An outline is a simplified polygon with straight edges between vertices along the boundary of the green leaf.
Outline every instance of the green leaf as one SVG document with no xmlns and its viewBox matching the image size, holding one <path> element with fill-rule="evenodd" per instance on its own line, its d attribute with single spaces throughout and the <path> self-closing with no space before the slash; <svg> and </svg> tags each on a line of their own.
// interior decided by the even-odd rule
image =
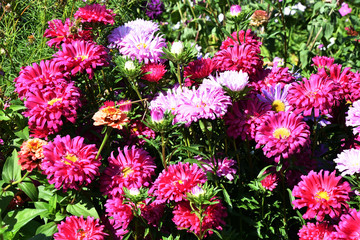
<svg viewBox="0 0 360 240">
<path fill-rule="evenodd" d="M 25 225 L 40 214 L 47 210 L 39 209 L 24 209 L 19 211 L 17 210 L 9 212 L 3 221 L 3 222 L 10 227 L 6 231 L 10 231 L 14 234 L 15 234 Z"/>
<path fill-rule="evenodd" d="M 16 136 L 22 139 L 27 140 L 29 139 L 29 131 L 28 127 L 25 128 L 21 130 L 13 133 L 16 135 Z"/>
<path fill-rule="evenodd" d="M 99 216 L 94 206 L 89 202 L 79 202 L 77 203 L 72 205 L 68 205 L 66 208 L 67 211 L 73 215 L 80 216 L 78 217 L 82 216 L 85 218 L 88 216 L 90 216 L 98 219 L 99 217 Z"/>
<path fill-rule="evenodd" d="M 27 196 L 33 201 L 37 201 L 38 197 L 38 191 L 34 184 L 31 182 L 22 182 L 18 185 L 21 190 L 24 191 Z"/>
<path fill-rule="evenodd" d="M 42 199 L 46 201 L 49 201 L 52 196 L 53 196 L 55 191 L 57 190 L 53 189 L 49 189 L 43 186 L 39 186 L 38 188 L 39 194 L 39 199 Z"/>
<path fill-rule="evenodd" d="M 300 61 L 302 65 L 302 68 L 305 68 L 308 64 L 308 62 L 309 50 L 303 50 L 301 51 L 300 52 Z"/>
<path fill-rule="evenodd" d="M 229 195 L 225 188 L 221 183 L 220 186 L 222 187 L 222 191 L 224 196 L 225 203 L 226 202 L 232 209 L 233 207 L 230 196 Z"/>
<path fill-rule="evenodd" d="M 331 23 L 327 22 L 324 26 L 325 29 L 324 30 L 325 35 L 324 35 L 326 39 L 329 39 L 331 37 L 334 30 L 334 27 Z"/>
<path fill-rule="evenodd" d="M 12 199 L 13 199 L 14 195 L 14 193 L 10 191 L 6 191 L 1 195 L 0 202 L 0 214 L 4 212 Z"/>
<path fill-rule="evenodd" d="M 57 233 L 57 224 L 54 222 L 50 222 L 46 224 L 41 226 L 36 230 L 36 234 L 43 234 L 43 235 L 51 237 L 56 231 Z"/>
<path fill-rule="evenodd" d="M 20 180 L 21 176 L 21 168 L 19 164 L 18 163 L 18 154 L 16 150 L 17 149 L 14 149 L 11 156 L 7 158 L 6 163 L 5 161 L 4 167 L 2 173 L 3 181 L 4 179 L 6 183 L 12 183 L 12 182 Z"/>
<path fill-rule="evenodd" d="M 24 110 L 28 108 L 23 105 L 10 105 L 9 109 L 13 110 L 11 111 L 15 111 Z"/>
</svg>

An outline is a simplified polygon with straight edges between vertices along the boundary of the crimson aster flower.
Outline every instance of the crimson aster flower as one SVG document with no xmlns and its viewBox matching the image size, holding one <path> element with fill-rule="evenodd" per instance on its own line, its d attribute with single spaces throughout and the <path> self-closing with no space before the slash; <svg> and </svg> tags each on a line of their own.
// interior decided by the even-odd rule
<svg viewBox="0 0 360 240">
<path fill-rule="evenodd" d="M 164 65 L 160 63 L 147 63 L 149 64 L 145 64 L 142 68 L 142 72 L 144 75 L 140 78 L 150 82 L 159 82 L 162 78 L 166 72 L 168 70 L 165 70 L 165 65 Z"/>
<path fill-rule="evenodd" d="M 211 58 L 203 58 L 190 62 L 184 69 L 184 76 L 185 78 L 189 78 L 193 80 L 200 79 L 207 77 L 215 70 L 215 65 Z"/>
<path fill-rule="evenodd" d="M 360 212 L 359 212 L 355 209 L 351 209 L 348 214 L 344 214 L 340 217 L 340 221 L 338 225 L 336 228 L 338 233 L 341 238 L 341 239 L 352 240 L 356 240 L 360 238 L 360 224 L 359 226 L 360 218 Z"/>
<path fill-rule="evenodd" d="M 114 19 L 115 15 L 111 9 L 106 9 L 106 5 L 95 4 L 91 4 L 93 5 L 87 5 L 84 7 L 78 9 L 74 16 L 76 19 L 80 19 L 82 21 L 80 22 L 98 23 L 109 24 L 113 25 L 115 23 Z"/>
<path fill-rule="evenodd" d="M 251 29 L 247 29 L 245 33 L 244 29 L 238 32 L 236 31 L 231 34 L 231 37 L 227 37 L 227 39 L 223 41 L 221 47 L 220 45 L 220 50 L 223 50 L 229 48 L 227 47 L 232 47 L 236 45 L 248 44 L 249 45 L 255 46 L 258 50 L 259 54 L 260 52 L 260 47 L 262 44 L 263 43 L 258 40 L 260 39 Z"/>
<path fill-rule="evenodd" d="M 307 175 L 301 177 L 302 181 L 298 183 L 299 184 L 293 188 L 292 195 L 296 198 L 292 203 L 295 208 L 301 209 L 299 208 L 307 207 L 307 211 L 303 216 L 304 219 L 310 219 L 316 217 L 317 221 L 323 221 L 326 214 L 333 218 L 339 217 L 343 211 L 343 208 L 348 208 L 348 204 L 346 202 L 350 200 L 349 195 L 351 189 L 349 183 L 345 181 L 341 184 L 342 176 L 335 177 L 335 170 L 331 173 L 322 170 L 318 173 L 312 171 Z"/>
<path fill-rule="evenodd" d="M 41 162 L 44 157 L 43 150 L 43 146 L 47 144 L 47 142 L 43 140 L 38 138 L 33 138 L 35 139 L 30 139 L 24 142 L 23 143 L 20 148 L 20 152 L 18 154 L 19 158 L 18 162 L 21 166 L 22 170 L 26 169 L 29 173 L 30 172 L 37 167 L 40 171 L 40 166 Z"/>
<path fill-rule="evenodd" d="M 227 158 L 228 157 L 221 159 L 216 159 L 214 158 L 210 160 L 211 159 L 203 159 L 200 157 L 196 157 L 196 159 L 203 162 L 202 166 L 206 172 L 211 172 L 215 174 L 219 177 L 224 177 L 231 181 L 233 180 L 236 173 L 237 172 L 236 165 L 237 164 L 235 160 Z"/>
<path fill-rule="evenodd" d="M 115 235 L 121 239 L 129 230 L 127 230 L 128 226 L 133 218 L 134 217 L 131 206 L 123 203 L 123 199 L 120 197 L 113 197 L 115 198 L 107 199 L 107 200 L 104 206 L 106 210 L 107 214 L 110 218 L 109 220 L 115 231 Z"/>
<path fill-rule="evenodd" d="M 266 170 L 263 174 L 263 175 L 268 174 L 263 180 L 260 181 L 261 185 L 266 189 L 270 191 L 273 191 L 275 189 L 278 184 L 278 178 L 276 173 L 270 173 L 269 175 L 267 171 Z"/>
<path fill-rule="evenodd" d="M 152 203 L 145 205 L 141 210 L 141 215 L 148 223 L 150 225 L 154 227 L 158 227 L 159 225 L 159 223 L 164 213 L 165 205 L 166 204 L 156 204 L 156 202 L 152 202 Z M 151 199 L 148 199 L 144 201 L 148 201 Z"/>
<path fill-rule="evenodd" d="M 123 194 L 123 186 L 129 189 L 133 188 L 148 187 L 152 181 L 151 176 L 155 174 L 155 170 L 156 166 L 154 162 L 154 158 L 152 157 L 144 150 L 135 146 L 129 147 L 125 145 L 123 152 L 119 147 L 118 150 L 119 154 L 115 157 L 113 151 L 108 159 L 109 165 L 104 171 L 102 175 L 100 180 L 101 190 L 105 195 L 115 196 L 119 196 L 119 194 Z"/>
<path fill-rule="evenodd" d="M 196 165 L 190 165 L 190 163 L 184 163 L 180 162 L 173 165 L 168 166 L 168 168 L 163 170 L 155 181 L 153 185 L 149 191 L 149 193 L 156 197 L 156 203 L 161 203 L 173 201 L 178 202 L 183 200 L 187 192 L 190 192 L 193 187 L 206 182 L 206 176 L 203 170 Z"/>
<path fill-rule="evenodd" d="M 309 222 L 301 228 L 298 233 L 299 239 L 300 240 L 340 240 L 340 238 L 338 238 L 338 234 L 336 231 L 334 226 L 329 224 L 328 222 L 324 222 L 320 223 L 319 222 L 313 223 Z"/>
<path fill-rule="evenodd" d="M 303 146 L 305 146 L 309 141 L 310 137 L 310 133 L 308 125 L 303 121 L 301 117 L 293 113 L 289 112 L 271 112 L 262 120 L 262 124 L 258 126 L 257 131 L 255 136 L 255 140 L 257 143 L 256 148 L 260 148 L 263 146 L 262 150 L 267 158 L 275 157 L 275 161 L 278 162 L 281 156 L 285 159 L 292 155 L 301 151 Z"/>
<path fill-rule="evenodd" d="M 356 100 L 358 101 L 353 102 L 352 106 L 350 107 L 347 113 L 346 120 L 346 126 L 350 126 L 355 128 L 353 128 L 353 133 L 356 134 L 360 133 L 360 100 Z"/>
<path fill-rule="evenodd" d="M 41 165 L 41 169 L 43 170 L 43 174 L 47 175 L 48 180 L 50 184 L 55 184 L 55 188 L 60 190 L 61 186 L 65 192 L 69 188 L 78 190 L 81 186 L 85 186 L 91 183 L 95 176 L 99 175 L 100 157 L 96 158 L 98 150 L 94 144 L 84 144 L 84 138 L 78 136 L 72 139 L 71 139 L 69 135 L 62 137 L 58 135 L 54 140 L 43 147 L 44 158 Z"/>
<path fill-rule="evenodd" d="M 360 173 L 360 149 L 347 149 L 337 155 L 337 158 L 333 160 L 337 165 L 336 164 L 336 169 L 340 172 L 342 176 L 349 175 L 353 175 L 357 173 Z"/>
<path fill-rule="evenodd" d="M 74 216 L 69 216 L 71 217 L 66 217 L 65 221 L 63 221 L 57 226 L 58 232 L 54 234 L 54 240 L 80 240 L 78 239 L 85 240 L 103 240 L 106 235 L 109 235 L 104 232 L 104 226 L 99 224 L 99 219 L 95 219 L 89 216 L 85 219 L 81 216 L 82 217 Z"/>
<path fill-rule="evenodd" d="M 58 62 L 59 66 L 64 66 L 66 71 L 71 72 L 72 75 L 74 75 L 78 72 L 82 73 L 85 71 L 89 75 L 89 79 L 92 79 L 94 75 L 94 69 L 99 66 L 104 66 L 104 67 L 109 65 L 108 60 L 109 57 L 106 48 L 100 45 L 96 45 L 95 43 L 84 41 L 74 41 L 68 44 L 62 44 L 62 50 L 58 51 L 54 56 L 54 61 Z"/>
</svg>

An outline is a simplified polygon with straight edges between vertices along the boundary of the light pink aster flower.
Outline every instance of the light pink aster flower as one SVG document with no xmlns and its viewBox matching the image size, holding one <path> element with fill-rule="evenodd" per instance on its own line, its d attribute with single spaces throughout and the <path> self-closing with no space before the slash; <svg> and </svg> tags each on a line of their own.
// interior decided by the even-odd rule
<svg viewBox="0 0 360 240">
<path fill-rule="evenodd" d="M 228 71 L 222 72 L 217 76 L 215 78 L 211 76 L 203 81 L 203 84 L 207 84 L 207 82 L 212 81 L 214 81 L 220 85 L 220 88 L 225 87 L 234 92 L 239 92 L 243 90 L 247 85 L 249 81 L 249 77 L 247 73 L 240 70 L 241 71 Z"/>
<path fill-rule="evenodd" d="M 224 177 L 231 181 L 234 179 L 234 175 L 237 173 L 236 164 L 237 164 L 235 160 L 227 158 L 220 159 L 216 159 L 214 158 L 210 160 L 208 159 L 203 159 L 200 157 L 196 157 L 196 159 L 203 162 L 202 167 L 203 167 L 205 171 L 214 173 L 215 174 L 219 177 Z"/>
<path fill-rule="evenodd" d="M 107 199 L 107 200 L 104 206 L 106 210 L 107 214 L 110 218 L 109 220 L 115 231 L 116 236 L 122 239 L 122 235 L 123 237 L 129 230 L 127 229 L 130 223 L 134 216 L 132 210 L 131 206 L 123 203 L 123 199 L 119 197 L 113 197 L 115 198 Z"/>
<path fill-rule="evenodd" d="M 94 69 L 99 66 L 104 66 L 104 67 L 109 65 L 108 60 L 109 57 L 106 48 L 100 45 L 96 45 L 95 43 L 84 41 L 74 41 L 69 44 L 62 44 L 62 50 L 58 51 L 54 56 L 54 61 L 57 61 L 59 65 L 64 66 L 66 71 L 71 72 L 72 75 L 74 75 L 78 72 L 82 73 L 85 71 L 89 75 L 89 79 L 92 79 L 94 75 Z"/>
<path fill-rule="evenodd" d="M 360 221 L 360 212 L 359 212 L 355 209 L 351 209 L 348 214 L 343 214 L 339 223 L 338 226 L 335 226 L 339 235 L 342 239 L 351 240 L 355 240 L 359 239 L 360 235 L 360 227 L 359 223 Z"/>
<path fill-rule="evenodd" d="M 302 122 L 302 117 L 290 112 L 271 112 L 263 118 L 262 124 L 258 126 L 257 131 L 255 136 L 255 140 L 257 143 L 256 148 L 261 148 L 263 145 L 262 149 L 267 158 L 275 157 L 275 161 L 278 162 L 281 156 L 285 159 L 292 155 L 301 151 L 303 146 L 309 143 L 310 137 L 310 133 L 308 125 L 303 121 Z"/>
<path fill-rule="evenodd" d="M 172 165 L 168 166 L 168 168 L 163 170 L 155 181 L 153 185 L 149 191 L 152 195 L 156 197 L 156 203 L 161 203 L 173 201 L 178 202 L 183 200 L 187 192 L 190 192 L 193 187 L 206 182 L 206 176 L 203 170 L 196 165 L 190 165 L 190 163 L 183 163 L 179 162 L 179 163 Z"/>
<path fill-rule="evenodd" d="M 104 226 L 99 224 L 99 219 L 95 219 L 89 216 L 85 219 L 81 216 L 82 217 L 74 216 L 69 216 L 71 217 L 66 217 L 65 221 L 63 221 L 57 226 L 58 232 L 54 234 L 54 240 L 80 240 L 78 239 L 87 240 L 101 240 L 105 239 L 104 237 L 109 234 L 104 233 Z"/>
<path fill-rule="evenodd" d="M 63 191 L 67 191 L 68 188 L 78 190 L 81 186 L 85 186 L 91 183 L 94 178 L 99 175 L 99 167 L 101 164 L 100 157 L 96 158 L 98 150 L 94 144 L 84 144 L 84 138 L 78 136 L 72 139 L 71 139 L 69 135 L 61 138 L 58 134 L 53 141 L 43 146 L 43 150 L 44 158 L 41 165 L 41 169 L 43 170 L 43 174 L 47 175 L 48 180 L 50 184 L 55 184 L 55 188 L 58 189 L 63 188 Z"/>
<path fill-rule="evenodd" d="M 113 151 L 108 159 L 109 163 L 108 167 L 104 171 L 100 180 L 101 190 L 105 195 L 109 195 L 113 197 L 123 193 L 123 186 L 129 189 L 133 188 L 148 187 L 152 181 L 150 176 L 154 175 L 156 166 L 154 162 L 154 158 L 152 157 L 144 150 L 135 146 L 130 147 L 125 146 L 122 152 L 119 147 L 119 155 L 115 157 Z"/>
<path fill-rule="evenodd" d="M 321 222 L 323 223 L 316 222 L 315 224 L 310 222 L 306 222 L 308 223 L 302 227 L 298 232 L 299 240 L 340 240 L 334 226 L 327 222 Z"/>
<path fill-rule="evenodd" d="M 350 126 L 355 128 L 353 128 L 353 133 L 356 134 L 360 133 L 360 100 L 356 100 L 358 101 L 353 102 L 352 106 L 349 109 L 347 113 L 346 120 L 346 126 Z"/>
<path fill-rule="evenodd" d="M 337 158 L 333 160 L 337 165 L 336 164 L 336 169 L 340 171 L 342 176 L 349 175 L 353 175 L 356 173 L 360 173 L 360 149 L 347 149 L 337 155 Z"/>
<path fill-rule="evenodd" d="M 292 192 L 293 196 L 297 199 L 292 202 L 295 208 L 293 209 L 307 207 L 307 211 L 303 216 L 304 219 L 311 219 L 316 217 L 317 221 L 323 221 L 326 214 L 333 218 L 339 217 L 342 213 L 344 208 L 348 208 L 349 194 L 351 190 L 349 183 L 345 181 L 341 184 L 341 176 L 335 177 L 335 170 L 331 173 L 328 171 L 323 172 L 322 170 L 318 173 L 312 171 L 307 175 L 302 175 L 302 181 L 295 186 Z"/>
<path fill-rule="evenodd" d="M 80 19 L 82 21 L 80 22 L 96 23 L 111 24 L 112 26 L 115 22 L 114 19 L 115 15 L 111 9 L 106 9 L 106 5 L 95 4 L 91 4 L 93 5 L 87 5 L 84 7 L 78 9 L 74 16 L 76 19 Z"/>
<path fill-rule="evenodd" d="M 179 87 L 175 87 L 167 90 L 166 93 L 160 92 L 158 96 L 153 99 L 150 103 L 150 110 L 159 109 L 161 109 L 164 113 L 168 110 L 172 112 L 175 116 L 175 111 L 181 100 L 179 96 L 181 95 L 182 91 L 183 90 Z"/>
</svg>

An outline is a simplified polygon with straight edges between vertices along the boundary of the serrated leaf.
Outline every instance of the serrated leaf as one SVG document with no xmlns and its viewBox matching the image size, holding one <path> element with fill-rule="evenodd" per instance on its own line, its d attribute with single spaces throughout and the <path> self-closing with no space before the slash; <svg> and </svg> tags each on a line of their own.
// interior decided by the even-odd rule
<svg viewBox="0 0 360 240">
<path fill-rule="evenodd" d="M 21 168 L 19 164 L 18 163 L 18 154 L 16 150 L 14 149 L 11 156 L 7 158 L 7 159 L 4 165 L 2 173 L 3 180 L 7 183 L 12 183 L 12 182 L 20 180 L 21 176 Z"/>
<path fill-rule="evenodd" d="M 98 219 L 99 217 L 99 216 L 94 206 L 90 202 L 86 203 L 78 202 L 78 203 L 66 206 L 66 210 L 73 215 L 80 216 L 78 217 L 82 216 L 85 218 L 88 216 L 90 216 Z"/>
<path fill-rule="evenodd" d="M 31 182 L 22 182 L 18 184 L 19 188 L 23 191 L 24 191 L 27 196 L 33 201 L 37 201 L 38 199 L 38 191 L 34 184 Z"/>
<path fill-rule="evenodd" d="M 54 222 L 50 222 L 46 224 L 41 226 L 36 230 L 36 234 L 42 234 L 46 236 L 50 236 L 51 237 L 57 230 L 57 224 Z"/>
</svg>

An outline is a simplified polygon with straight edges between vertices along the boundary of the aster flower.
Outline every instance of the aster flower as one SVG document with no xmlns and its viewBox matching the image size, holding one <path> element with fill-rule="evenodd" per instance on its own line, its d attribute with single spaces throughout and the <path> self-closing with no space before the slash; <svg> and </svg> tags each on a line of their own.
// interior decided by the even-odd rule
<svg viewBox="0 0 360 240">
<path fill-rule="evenodd" d="M 184 76 L 185 78 L 189 78 L 193 80 L 200 79 L 207 77 L 215 70 L 215 65 L 212 60 L 213 59 L 207 58 L 202 58 L 197 60 L 196 60 L 189 63 L 184 69 Z"/>
<path fill-rule="evenodd" d="M 84 7 L 78 9 L 74 16 L 76 19 L 80 19 L 82 21 L 80 22 L 96 23 L 109 24 L 113 25 L 115 23 L 114 19 L 115 15 L 111 9 L 106 9 L 106 5 L 95 4 L 91 4 L 93 5 L 87 5 Z"/>
<path fill-rule="evenodd" d="M 299 153 L 301 151 L 303 146 L 309 142 L 310 134 L 309 128 L 307 124 L 303 122 L 301 117 L 293 113 L 287 112 L 271 112 L 263 118 L 262 124 L 258 126 L 257 131 L 255 136 L 255 140 L 257 143 L 256 148 L 261 148 L 261 145 L 264 153 L 268 158 L 275 157 L 275 161 L 278 162 L 281 156 L 285 159 L 291 155 L 295 153 Z"/>
<path fill-rule="evenodd" d="M 342 70 L 342 65 L 338 64 L 333 64 L 328 68 L 330 69 L 323 69 L 325 68 L 318 69 L 318 74 L 323 77 L 328 77 L 336 83 L 337 90 L 335 93 L 335 98 L 339 100 L 345 99 L 347 101 L 351 101 L 351 102 L 355 99 L 357 99 L 360 95 L 353 87 L 360 84 L 357 80 L 356 78 L 356 74 L 350 71 L 351 67 L 346 67 Z"/>
<path fill-rule="evenodd" d="M 212 199 L 212 205 L 202 205 L 203 211 L 203 219 L 200 230 L 200 220 L 198 216 L 193 211 L 188 201 L 184 201 L 177 203 L 173 211 L 174 216 L 172 220 L 174 222 L 178 229 L 188 229 L 188 232 L 193 232 L 196 236 L 200 236 L 202 237 L 208 234 L 206 233 L 213 234 L 212 229 L 223 230 L 221 225 L 225 225 L 224 219 L 227 215 L 226 208 L 221 204 L 220 200 Z"/>
<path fill-rule="evenodd" d="M 173 201 L 178 202 L 182 201 L 186 197 L 186 193 L 190 191 L 193 187 L 206 182 L 206 176 L 202 169 L 195 164 L 191 166 L 189 162 L 185 163 L 180 162 L 173 165 L 168 166 L 168 168 L 163 170 L 155 181 L 152 187 L 150 188 L 149 193 L 156 197 L 156 203 L 161 203 Z"/>
<path fill-rule="evenodd" d="M 176 86 L 172 89 L 168 89 L 166 93 L 159 93 L 159 95 L 154 99 L 150 102 L 150 110 L 157 109 L 159 109 L 166 113 L 167 110 L 171 111 L 171 113 L 175 115 L 175 111 L 180 103 L 181 101 L 180 96 L 182 92 L 181 88 Z"/>
<path fill-rule="evenodd" d="M 142 19 L 136 19 L 136 20 L 125 23 L 124 26 L 128 27 L 137 32 L 142 32 L 142 33 L 150 35 L 158 31 L 159 29 L 159 24 L 153 21 L 150 21 Z"/>
<path fill-rule="evenodd" d="M 144 206 L 141 210 L 141 216 L 146 220 L 148 224 L 154 227 L 158 227 L 159 225 L 159 223 L 164 213 L 165 208 L 165 204 L 157 204 L 154 202 L 151 203 L 146 205 L 142 205 Z M 151 199 L 146 199 L 149 200 Z"/>
<path fill-rule="evenodd" d="M 251 17 L 250 23 L 249 24 L 250 26 L 254 26 L 258 27 L 264 25 L 266 25 L 268 21 L 269 17 L 266 11 L 262 10 L 256 10 Z"/>
<path fill-rule="evenodd" d="M 130 148 L 126 145 L 122 151 L 119 147 L 118 150 L 119 154 L 115 157 L 113 151 L 108 159 L 110 165 L 105 169 L 100 181 L 101 186 L 101 190 L 105 195 L 116 196 L 123 193 L 123 187 L 130 189 L 132 188 L 149 187 L 151 181 L 151 177 L 154 173 L 156 166 L 152 157 L 144 150 L 140 148 L 133 146 Z"/>
<path fill-rule="evenodd" d="M 72 75 L 74 75 L 78 72 L 83 73 L 85 70 L 91 80 L 94 75 L 94 69 L 99 66 L 103 66 L 104 67 L 109 65 L 108 61 L 107 61 L 109 57 L 106 48 L 100 45 L 96 45 L 95 43 L 84 41 L 74 41 L 69 44 L 62 44 L 62 50 L 57 52 L 54 56 L 54 61 L 57 61 L 60 66 L 64 66 L 66 71 L 71 72 Z"/>
<path fill-rule="evenodd" d="M 162 78 L 166 72 L 165 67 L 163 64 L 159 63 L 147 63 L 149 64 L 145 64 L 142 68 L 142 71 L 144 75 L 140 78 L 150 82 L 159 82 Z"/>
<path fill-rule="evenodd" d="M 349 149 L 345 150 L 339 154 L 338 154 L 336 159 L 333 161 L 337 164 L 336 167 L 337 170 L 340 171 L 342 176 L 349 175 L 353 175 L 357 173 L 360 173 L 360 149 Z"/>
<path fill-rule="evenodd" d="M 29 124 L 29 128 L 32 132 L 32 136 L 40 138 L 46 137 L 50 134 L 56 133 L 60 131 L 63 124 L 63 117 L 70 122 L 74 123 L 77 117 L 77 108 L 81 106 L 79 89 L 73 85 L 75 84 L 70 82 L 67 86 L 59 85 L 56 89 L 44 91 L 37 90 L 33 92 L 29 92 L 24 106 L 28 109 L 22 114 L 26 117 L 29 117 L 28 124 Z"/>
<path fill-rule="evenodd" d="M 217 84 L 221 87 L 219 88 L 225 87 L 229 90 L 233 92 L 239 92 L 245 89 L 245 88 L 248 83 L 249 78 L 248 74 L 243 72 L 241 70 L 239 71 L 226 71 L 221 73 L 217 76 L 216 77 L 210 76 L 209 79 L 205 79 L 202 84 L 209 85 L 214 85 L 215 88 Z M 214 81 L 218 84 L 212 83 L 210 82 Z"/>
<path fill-rule="evenodd" d="M 242 10 L 240 5 L 232 5 L 230 8 L 230 15 L 233 17 L 239 16 L 241 11 Z"/>
<path fill-rule="evenodd" d="M 238 45 L 245 44 L 255 46 L 258 52 L 260 53 L 260 47 L 262 44 L 263 43 L 258 40 L 260 39 L 251 29 L 247 29 L 246 32 L 243 30 L 236 32 L 238 31 L 233 32 L 231 35 L 231 37 L 228 37 L 223 41 L 221 47 L 220 45 L 220 50 L 223 50 L 233 46 Z"/>
<path fill-rule="evenodd" d="M 356 100 L 349 109 L 347 113 L 346 120 L 346 126 L 356 127 L 354 129 L 353 127 L 353 132 L 355 135 L 359 133 L 360 131 L 360 100 Z"/>
<path fill-rule="evenodd" d="M 110 218 L 109 220 L 115 231 L 115 235 L 121 239 L 128 232 L 127 228 L 134 216 L 132 210 L 131 206 L 123 203 L 123 199 L 119 197 L 113 197 L 115 198 L 107 199 L 107 200 L 104 206 L 106 210 L 107 214 Z"/>
<path fill-rule="evenodd" d="M 330 68 L 333 64 L 335 59 L 331 57 L 321 56 L 317 56 L 313 58 L 312 59 L 313 63 L 312 66 L 314 65 L 319 68 L 326 68 L 324 67 Z"/>
<path fill-rule="evenodd" d="M 264 179 L 260 181 L 261 185 L 266 189 L 270 191 L 273 191 L 276 187 L 278 184 L 278 178 L 276 174 L 277 173 L 273 173 L 267 174 L 266 170 L 263 174 L 265 175 L 266 173 L 267 175 Z"/>
<path fill-rule="evenodd" d="M 308 222 L 306 226 L 305 224 L 298 232 L 299 240 L 321 240 L 326 239 L 331 240 L 335 240 L 339 239 L 340 240 L 334 226 L 329 224 L 328 222 L 324 222 L 320 223 L 318 222 L 314 223 Z"/>
<path fill-rule="evenodd" d="M 288 93 L 288 89 L 290 88 L 290 85 L 285 85 L 283 89 L 280 83 L 279 83 L 274 87 L 270 87 L 269 90 L 263 89 L 262 90 L 263 95 L 257 95 L 260 100 L 269 104 L 272 106 L 272 110 L 276 112 L 285 111 L 287 111 L 290 107 L 290 106 L 286 98 Z"/>
<path fill-rule="evenodd" d="M 155 139 L 156 135 L 154 131 L 139 120 L 135 120 L 130 126 L 130 133 L 131 135 L 129 136 L 128 143 L 129 144 L 134 141 L 140 143 L 138 144 L 142 145 L 146 142 L 145 141 L 143 138 L 148 139 Z M 142 138 L 140 138 L 139 139 L 140 135 Z"/>
<path fill-rule="evenodd" d="M 360 220 L 360 212 L 359 212 L 355 209 L 351 209 L 348 214 L 343 214 L 340 219 L 341 219 L 336 229 L 341 239 L 354 240 L 359 239 L 360 235 L 360 228 L 359 224 Z"/>
<path fill-rule="evenodd" d="M 352 9 L 350 8 L 349 7 L 347 3 L 343 2 L 341 5 L 341 8 L 339 10 L 340 15 L 343 17 L 351 13 Z"/>
<path fill-rule="evenodd" d="M 87 240 L 101 240 L 105 239 L 104 237 L 109 234 L 104 233 L 104 226 L 99 224 L 99 219 L 95 219 L 89 216 L 85 219 L 81 216 L 82 217 L 75 216 L 69 216 L 71 217 L 66 217 L 65 221 L 63 221 L 57 226 L 58 232 L 54 234 L 54 240 L 76 240 L 80 239 Z"/>
<path fill-rule="evenodd" d="M 75 40 L 82 40 L 89 41 L 93 39 L 92 36 L 92 32 L 88 30 L 83 30 L 80 28 L 73 22 L 68 18 L 65 20 L 65 24 L 59 19 L 54 19 L 48 22 L 49 27 L 45 31 L 43 37 L 50 38 L 50 39 L 47 43 L 48 46 L 51 47 L 54 45 L 57 49 L 63 43 L 70 43 Z"/>
<path fill-rule="evenodd" d="M 312 74 L 309 79 L 304 78 L 302 82 L 296 82 L 292 84 L 289 90 L 288 94 L 287 99 L 293 111 L 297 114 L 303 112 L 303 116 L 308 116 L 312 114 L 312 110 L 314 110 L 314 116 L 317 117 L 321 115 L 328 114 L 331 108 L 335 101 L 334 97 L 336 90 L 336 86 L 333 82 L 319 76 L 320 75 Z"/>
<path fill-rule="evenodd" d="M 55 188 L 60 190 L 61 186 L 65 192 L 69 188 L 78 190 L 81 186 L 85 186 L 91 183 L 94 178 L 99 175 L 99 166 L 101 165 L 100 158 L 96 159 L 96 156 L 98 151 L 94 144 L 84 144 L 84 138 L 78 136 L 72 139 L 71 139 L 69 135 L 61 138 L 58 134 L 53 141 L 48 143 L 48 145 L 43 146 L 43 150 L 44 158 L 41 165 L 41 169 L 43 170 L 43 174 L 47 175 L 48 180 L 50 184 L 55 184 Z"/>
<path fill-rule="evenodd" d="M 165 10 L 164 3 L 160 0 L 148 0 L 145 4 L 145 12 L 147 16 L 151 19 L 154 19 L 161 15 L 164 10 Z"/>
<path fill-rule="evenodd" d="M 29 173 L 30 172 L 36 168 L 40 170 L 40 166 L 41 162 L 44 157 L 43 150 L 43 146 L 47 144 L 47 142 L 43 140 L 38 138 L 33 138 L 35 139 L 30 139 L 22 143 L 21 147 L 20 148 L 20 152 L 18 153 L 19 157 L 18 163 L 21 165 L 22 171 L 26 169 Z"/>
<path fill-rule="evenodd" d="M 302 176 L 302 181 L 298 183 L 298 185 L 294 187 L 292 193 L 294 197 L 299 198 L 293 201 L 294 209 L 297 208 L 307 207 L 307 211 L 303 216 L 304 219 L 309 219 L 317 217 L 317 221 L 323 221 L 325 215 L 329 215 L 332 218 L 339 217 L 342 212 L 343 208 L 347 208 L 349 206 L 346 202 L 350 200 L 349 195 L 351 189 L 349 183 L 345 181 L 346 182 L 341 183 L 342 178 L 340 176 L 336 177 L 334 171 L 330 174 L 328 170 L 323 173 L 322 169 L 319 173 L 312 171 L 307 175 Z"/>
<path fill-rule="evenodd" d="M 129 121 L 127 114 L 127 111 L 123 111 L 118 105 L 111 101 L 109 102 L 105 102 L 103 106 L 95 113 L 92 119 L 94 120 L 94 125 L 97 126 L 104 125 L 121 130 Z"/>
<path fill-rule="evenodd" d="M 203 159 L 200 157 L 196 157 L 196 159 L 203 162 L 202 166 L 206 172 L 211 172 L 219 177 L 224 177 L 231 181 L 233 180 L 236 173 L 237 172 L 236 165 L 237 164 L 235 160 L 227 158 L 220 159 L 216 159 L 214 158 L 210 160 L 208 159 Z"/>
</svg>

